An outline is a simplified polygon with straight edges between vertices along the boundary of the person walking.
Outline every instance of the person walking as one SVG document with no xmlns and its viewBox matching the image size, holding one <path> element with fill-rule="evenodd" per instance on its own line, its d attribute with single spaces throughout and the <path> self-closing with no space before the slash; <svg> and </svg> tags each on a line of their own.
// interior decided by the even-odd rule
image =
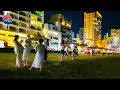
<svg viewBox="0 0 120 90">
<path fill-rule="evenodd" d="M 25 41 L 24 47 L 23 56 L 24 66 L 28 65 L 28 63 L 31 51 L 31 44 L 30 35 L 27 35 L 27 39 Z"/>
<path fill-rule="evenodd" d="M 38 68 L 40 72 L 42 70 L 44 62 L 44 55 L 45 47 L 46 46 L 42 45 L 43 41 L 43 39 L 39 39 L 39 44 L 35 47 L 36 53 L 33 63 L 30 69 L 28 70 L 31 70 L 34 66 L 34 68 Z"/>
</svg>

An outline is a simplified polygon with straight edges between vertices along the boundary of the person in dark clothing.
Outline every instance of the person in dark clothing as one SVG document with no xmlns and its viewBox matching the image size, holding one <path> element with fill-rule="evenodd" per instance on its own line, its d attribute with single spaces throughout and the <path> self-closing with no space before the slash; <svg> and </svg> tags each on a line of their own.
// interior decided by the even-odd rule
<svg viewBox="0 0 120 90">
<path fill-rule="evenodd" d="M 78 50 L 77 46 L 75 46 L 74 53 L 75 56 L 78 56 Z"/>
<path fill-rule="evenodd" d="M 7 48 L 8 46 L 8 44 L 5 40 L 4 45 L 4 47 Z"/>
<path fill-rule="evenodd" d="M 49 39 L 45 39 L 45 42 L 44 40 L 43 44 L 45 47 L 44 56 L 44 60 L 47 61 L 47 57 L 48 51 L 47 49 L 49 45 Z"/>
</svg>

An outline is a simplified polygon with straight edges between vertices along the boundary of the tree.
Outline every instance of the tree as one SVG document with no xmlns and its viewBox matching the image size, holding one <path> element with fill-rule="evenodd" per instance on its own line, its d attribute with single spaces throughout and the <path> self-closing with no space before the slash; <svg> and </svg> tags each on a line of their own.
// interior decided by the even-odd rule
<svg viewBox="0 0 120 90">
<path fill-rule="evenodd" d="M 35 36 L 30 39 L 33 40 L 37 41 L 42 38 L 44 38 L 44 36 L 42 36 L 39 32 L 35 32 L 37 33 L 33 35 Z"/>
<path fill-rule="evenodd" d="M 82 44 L 84 42 L 79 38 L 77 38 L 77 42 L 78 44 Z"/>
<path fill-rule="evenodd" d="M 64 42 L 66 43 L 64 44 L 70 44 L 72 43 L 68 40 Z"/>
<path fill-rule="evenodd" d="M 88 45 L 83 43 L 78 46 L 86 47 Z"/>
</svg>

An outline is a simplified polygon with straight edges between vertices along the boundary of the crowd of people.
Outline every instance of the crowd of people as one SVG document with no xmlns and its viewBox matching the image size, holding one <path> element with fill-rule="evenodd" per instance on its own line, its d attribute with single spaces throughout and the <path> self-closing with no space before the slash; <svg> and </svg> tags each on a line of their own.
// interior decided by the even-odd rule
<svg viewBox="0 0 120 90">
<path fill-rule="evenodd" d="M 14 51 L 16 55 L 16 66 L 17 68 L 21 68 L 28 65 L 30 55 L 31 51 L 31 44 L 32 42 L 30 38 L 30 35 L 27 35 L 27 37 L 25 41 L 25 43 L 22 39 L 20 42 L 18 41 L 19 37 L 18 35 L 15 35 L 14 42 L 15 46 L 14 47 Z M 36 52 L 36 54 L 33 62 L 31 66 L 32 67 L 28 69 L 30 70 L 34 67 L 35 68 L 39 68 L 39 69 L 41 72 L 44 62 L 47 62 L 47 57 L 48 51 L 47 49 L 49 45 L 49 39 L 45 38 L 46 39 L 39 39 L 39 43 L 35 43 L 35 48 L 34 48 Z M 71 59 L 74 60 L 74 56 L 78 56 L 78 50 L 77 45 L 72 44 L 74 43 L 69 44 L 65 44 L 65 43 L 63 40 L 61 43 L 61 56 L 60 61 L 63 61 L 63 59 L 65 56 L 67 60 L 70 55 L 71 57 Z M 22 61 L 24 62 L 22 66 Z"/>
<path fill-rule="evenodd" d="M 74 60 L 74 56 L 78 56 L 78 45 L 73 43 L 69 44 L 65 44 L 64 40 L 63 42 L 62 40 L 61 47 L 61 60 L 59 61 L 63 61 L 63 57 L 67 57 L 65 58 L 68 59 L 68 56 L 71 56 L 72 60 Z"/>
</svg>

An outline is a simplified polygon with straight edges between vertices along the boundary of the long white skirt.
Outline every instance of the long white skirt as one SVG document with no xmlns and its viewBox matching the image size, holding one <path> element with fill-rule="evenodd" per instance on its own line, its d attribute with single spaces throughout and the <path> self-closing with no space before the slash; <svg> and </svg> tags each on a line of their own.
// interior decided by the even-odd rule
<svg viewBox="0 0 120 90">
<path fill-rule="evenodd" d="M 45 52 L 41 53 L 37 51 L 36 54 L 35 58 L 33 62 L 32 67 L 37 68 L 42 68 L 44 63 L 44 53 Z"/>
<path fill-rule="evenodd" d="M 29 59 L 30 54 L 31 52 L 31 48 L 25 48 L 23 51 L 23 58 L 22 56 L 23 61 L 28 61 Z"/>
<path fill-rule="evenodd" d="M 20 52 L 18 53 L 16 53 L 16 65 L 17 67 L 21 67 L 22 65 L 22 59 L 21 54 L 23 53 Z"/>
</svg>

